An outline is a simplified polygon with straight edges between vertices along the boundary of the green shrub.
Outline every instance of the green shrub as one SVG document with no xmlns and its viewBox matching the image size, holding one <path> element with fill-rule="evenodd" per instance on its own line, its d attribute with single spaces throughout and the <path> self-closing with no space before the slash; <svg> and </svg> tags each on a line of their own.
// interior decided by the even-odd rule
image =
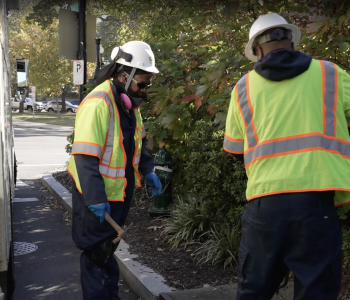
<svg viewBox="0 0 350 300">
<path fill-rule="evenodd" d="M 201 120 L 196 122 L 193 131 L 187 135 L 182 142 L 175 145 L 170 140 L 168 150 L 173 156 L 175 163 L 174 167 L 176 172 L 182 175 L 174 178 L 174 194 L 180 195 L 176 204 L 171 218 L 166 220 L 161 235 L 163 241 L 174 247 L 196 243 L 201 245 L 195 252 L 195 256 L 200 263 L 217 263 L 225 260 L 225 266 L 229 264 L 235 259 L 240 237 L 240 217 L 246 203 L 245 192 L 247 179 L 243 163 L 236 160 L 222 149 L 224 136 L 224 131 L 217 128 L 210 122 Z"/>
<path fill-rule="evenodd" d="M 229 202 L 245 202 L 245 192 L 247 179 L 243 163 L 234 159 L 232 155 L 223 150 L 224 130 L 220 130 L 210 122 L 202 120 L 195 122 L 192 132 L 188 134 L 181 140 L 167 140 L 165 146 L 166 150 L 173 156 L 173 177 L 172 181 L 174 194 L 191 194 L 198 195 L 202 198 L 212 201 Z"/>
<path fill-rule="evenodd" d="M 215 264 L 224 261 L 224 267 L 235 261 L 240 239 L 241 229 L 240 218 L 245 206 L 234 206 L 230 204 L 223 205 L 217 202 L 204 200 L 193 196 L 179 196 L 178 201 L 173 210 L 171 218 L 165 220 L 163 230 L 159 233 L 163 243 L 169 243 L 174 249 L 180 245 L 186 246 L 190 244 L 196 244 L 200 245 L 193 254 L 199 264 L 210 263 Z"/>
<path fill-rule="evenodd" d="M 66 146 L 65 148 L 67 153 L 70 154 L 71 154 L 72 150 L 72 146 L 74 141 L 74 128 L 73 130 L 67 137 L 67 141 L 69 142 Z"/>
<path fill-rule="evenodd" d="M 171 218 L 165 220 L 164 228 L 159 235 L 162 237 L 163 242 L 170 244 L 175 248 L 182 244 L 186 245 L 191 243 L 195 243 L 202 234 L 210 229 L 210 224 L 213 217 L 213 212 L 209 211 L 207 206 L 203 205 L 201 201 L 194 197 L 188 196 L 178 196 L 178 202 L 175 206 L 175 208 L 172 212 Z"/>
<path fill-rule="evenodd" d="M 231 222 L 217 225 L 214 224 L 212 228 L 207 232 L 202 235 L 206 237 L 206 241 L 198 248 L 197 248 L 193 254 L 195 258 L 197 258 L 199 264 L 203 263 L 210 263 L 215 264 L 224 261 L 224 268 L 229 265 L 233 263 L 236 259 L 240 241 L 241 233 L 241 222 L 240 218 L 243 211 L 245 207 L 238 207 L 231 210 Z"/>
</svg>

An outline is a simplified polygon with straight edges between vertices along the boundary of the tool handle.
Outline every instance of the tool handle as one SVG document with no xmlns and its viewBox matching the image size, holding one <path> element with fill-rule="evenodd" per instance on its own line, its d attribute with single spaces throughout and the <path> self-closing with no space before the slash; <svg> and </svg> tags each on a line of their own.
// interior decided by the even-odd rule
<svg viewBox="0 0 350 300">
<path fill-rule="evenodd" d="M 105 210 L 105 218 L 108 223 L 117 231 L 120 236 L 124 231 L 110 216 Z"/>
</svg>

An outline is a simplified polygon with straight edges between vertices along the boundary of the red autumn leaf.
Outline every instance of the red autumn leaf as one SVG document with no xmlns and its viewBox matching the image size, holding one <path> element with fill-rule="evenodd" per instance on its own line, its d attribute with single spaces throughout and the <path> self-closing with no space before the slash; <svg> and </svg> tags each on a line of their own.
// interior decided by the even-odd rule
<svg viewBox="0 0 350 300">
<path fill-rule="evenodd" d="M 310 34 L 320 29 L 324 24 L 324 22 L 320 21 L 321 22 L 316 22 L 308 24 L 307 27 L 307 33 Z"/>
<path fill-rule="evenodd" d="M 196 98 L 195 103 L 194 101 L 194 105 L 198 108 L 202 105 L 203 96 L 199 98 Z"/>
<path fill-rule="evenodd" d="M 194 94 L 192 94 L 188 96 L 182 98 L 181 101 L 186 102 L 188 102 L 192 100 L 197 99 L 197 96 Z"/>
</svg>

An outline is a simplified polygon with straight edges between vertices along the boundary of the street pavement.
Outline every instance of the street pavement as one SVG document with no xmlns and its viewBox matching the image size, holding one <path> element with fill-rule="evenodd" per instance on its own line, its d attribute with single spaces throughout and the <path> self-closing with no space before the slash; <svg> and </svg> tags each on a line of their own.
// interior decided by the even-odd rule
<svg viewBox="0 0 350 300">
<path fill-rule="evenodd" d="M 45 124 L 22 121 L 14 118 L 13 121 L 14 132 L 15 138 L 14 143 L 18 169 L 18 178 L 23 179 L 41 178 L 42 175 L 47 172 L 53 172 L 60 169 L 63 169 L 69 159 L 69 154 L 65 152 L 65 146 L 68 144 L 67 137 L 71 132 L 73 128 L 66 126 L 49 125 Z"/>
<path fill-rule="evenodd" d="M 15 140 L 14 140 L 18 169 L 18 184 L 16 188 L 13 208 L 14 242 L 30 244 L 16 244 L 24 247 L 26 254 L 15 256 L 16 287 L 13 300 L 30 300 L 34 299 L 51 300 L 61 299 L 70 300 L 83 300 L 80 284 L 79 257 L 81 251 L 76 248 L 71 238 L 71 229 L 63 219 L 64 209 L 51 209 L 45 202 L 44 196 L 51 196 L 47 191 L 41 190 L 41 177 L 45 173 L 64 169 L 69 156 L 65 151 L 66 138 L 73 128 L 60 126 L 32 123 L 13 119 Z M 126 300 L 139 300 L 138 296 L 132 292 L 125 282 L 121 281 L 119 288 L 121 299 Z M 35 251 L 29 253 L 30 249 Z"/>
</svg>

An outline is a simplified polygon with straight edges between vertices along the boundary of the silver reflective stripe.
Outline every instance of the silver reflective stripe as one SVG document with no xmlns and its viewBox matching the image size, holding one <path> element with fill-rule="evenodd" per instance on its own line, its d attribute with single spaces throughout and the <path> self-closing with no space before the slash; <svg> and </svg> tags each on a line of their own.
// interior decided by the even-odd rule
<svg viewBox="0 0 350 300">
<path fill-rule="evenodd" d="M 324 65 L 324 76 L 325 80 L 324 84 L 325 92 L 324 96 L 325 114 L 324 134 L 330 136 L 336 136 L 335 128 L 335 124 L 336 118 L 335 114 L 336 96 L 336 69 L 333 63 L 326 61 L 320 61 L 320 63 Z"/>
<path fill-rule="evenodd" d="M 260 144 L 254 149 L 250 151 L 245 152 L 244 157 L 244 161 L 246 166 L 253 162 L 253 160 L 261 158 L 268 155 L 276 155 L 280 154 L 282 155 L 293 154 L 288 152 L 310 149 L 310 151 L 323 149 L 331 151 L 336 151 L 342 155 L 350 157 L 350 144 L 345 142 L 330 138 L 319 135 L 312 135 L 310 136 L 300 137 L 277 141 Z"/>
<path fill-rule="evenodd" d="M 244 76 L 238 81 L 237 86 L 237 91 L 239 102 L 240 107 L 243 114 L 243 116 L 244 120 L 247 125 L 246 131 L 248 143 L 248 148 L 250 148 L 256 146 L 258 142 L 255 137 L 252 123 L 253 119 L 253 116 L 251 111 L 249 107 L 247 92 L 246 80 L 248 75 L 247 73 L 245 76 Z"/>
<path fill-rule="evenodd" d="M 146 131 L 144 127 L 143 127 L 141 136 L 142 136 L 143 139 L 146 135 Z"/>
<path fill-rule="evenodd" d="M 346 118 L 348 127 L 350 127 L 350 118 Z"/>
<path fill-rule="evenodd" d="M 224 139 L 223 148 L 227 151 L 237 153 L 243 153 L 244 151 L 244 141 L 233 141 L 229 139 L 225 136 Z"/>
<path fill-rule="evenodd" d="M 105 151 L 102 158 L 102 163 L 106 165 L 109 165 L 110 163 L 113 150 L 114 130 L 115 125 L 114 122 L 114 112 L 112 100 L 107 92 L 97 91 L 90 94 L 89 93 L 89 97 L 99 97 L 104 98 L 106 102 L 108 105 L 110 117 L 109 122 L 108 132 L 106 146 Z"/>
<path fill-rule="evenodd" d="M 135 156 L 134 159 L 134 163 L 132 164 L 137 165 L 139 164 L 141 155 L 137 155 L 139 156 Z"/>
<path fill-rule="evenodd" d="M 77 142 L 79 143 L 74 143 L 72 147 L 72 154 L 73 154 L 77 152 L 82 152 L 88 154 L 94 154 L 98 156 L 99 157 L 101 157 L 103 152 L 103 149 L 97 145 L 88 144 L 84 143 L 81 143 Z"/>
<path fill-rule="evenodd" d="M 106 101 L 108 105 L 109 111 L 111 117 L 114 116 L 114 113 L 112 101 L 110 98 L 108 93 L 107 92 L 99 91 L 95 91 L 97 92 L 93 92 L 88 95 L 88 98 L 95 97 L 104 98 Z"/>
<path fill-rule="evenodd" d="M 125 177 L 125 170 L 124 168 L 118 169 L 111 168 L 100 164 L 99 166 L 99 170 L 102 176 L 105 176 L 113 178 L 121 177 Z"/>
</svg>

